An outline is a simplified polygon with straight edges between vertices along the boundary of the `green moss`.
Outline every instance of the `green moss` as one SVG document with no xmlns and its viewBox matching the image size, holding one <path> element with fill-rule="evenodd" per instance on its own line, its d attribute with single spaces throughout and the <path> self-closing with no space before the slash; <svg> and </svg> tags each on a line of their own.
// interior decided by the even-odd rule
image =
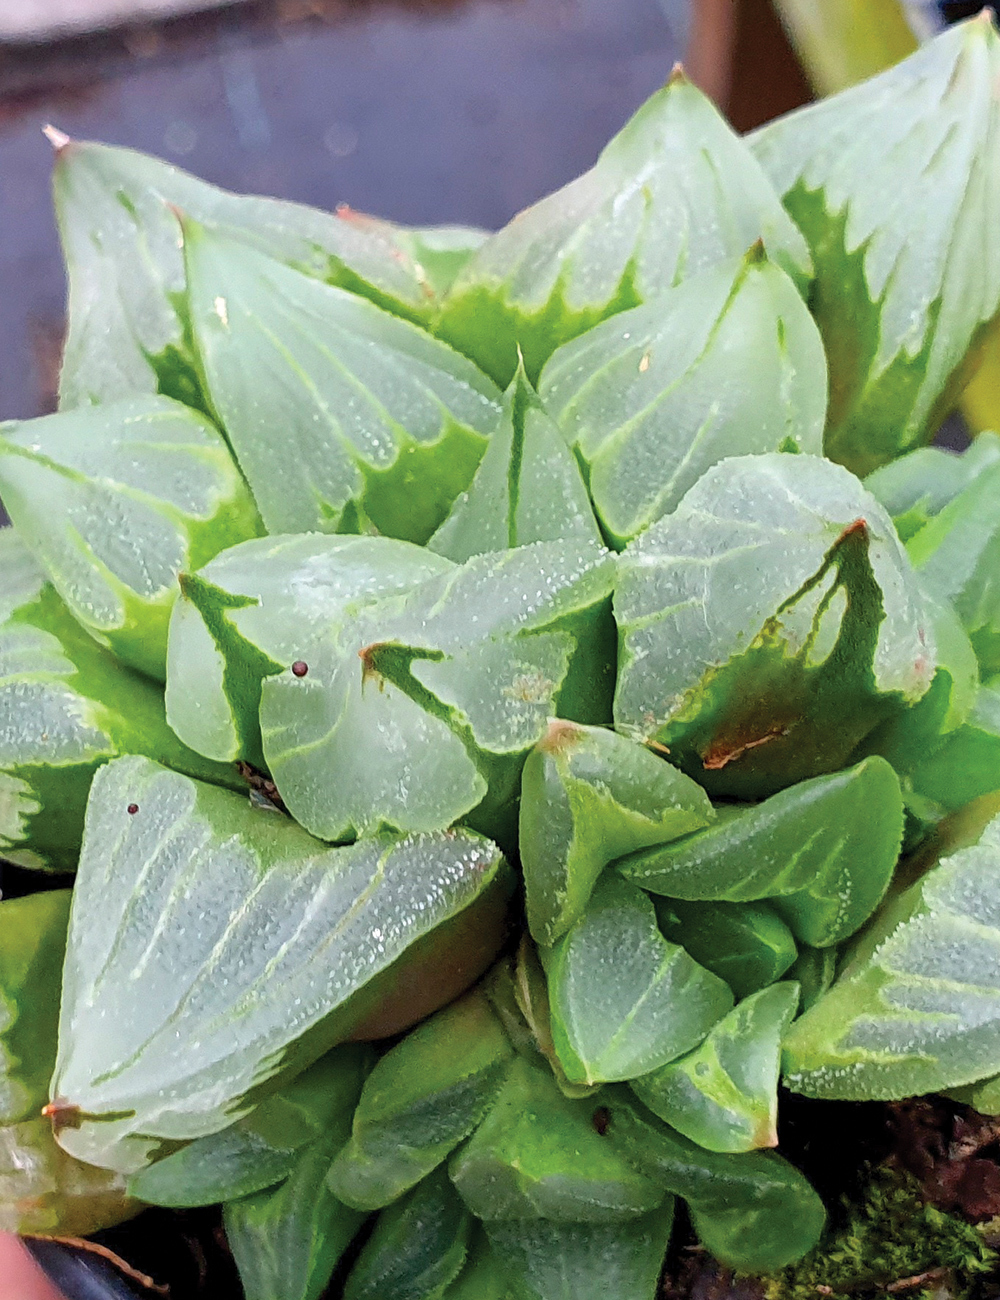
<svg viewBox="0 0 1000 1300">
<path fill-rule="evenodd" d="M 768 1281 L 765 1300 L 816 1300 L 817 1296 L 849 1297 L 853 1300 L 885 1299 L 887 1285 L 932 1271 L 946 1271 L 949 1300 L 974 1300 L 979 1285 L 994 1268 L 998 1258 L 975 1227 L 924 1202 L 915 1178 L 884 1166 L 873 1173 L 860 1201 L 845 1204 L 846 1214 L 817 1247 L 798 1264 Z M 933 1300 L 940 1295 L 941 1273 L 923 1287 L 916 1285 L 901 1292 L 909 1300 Z"/>
</svg>

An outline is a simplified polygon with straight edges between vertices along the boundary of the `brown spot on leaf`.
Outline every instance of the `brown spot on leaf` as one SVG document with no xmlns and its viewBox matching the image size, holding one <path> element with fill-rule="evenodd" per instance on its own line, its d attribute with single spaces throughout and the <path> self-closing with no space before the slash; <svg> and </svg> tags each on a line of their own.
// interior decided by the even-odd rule
<svg viewBox="0 0 1000 1300">
<path fill-rule="evenodd" d="M 779 724 L 761 735 L 744 739 L 732 738 L 721 738 L 713 742 L 711 746 L 703 755 L 703 768 L 710 771 L 720 770 L 746 753 L 787 735 L 790 730 L 789 726 Z"/>
<path fill-rule="evenodd" d="M 44 1106 L 41 1111 L 41 1115 L 51 1121 L 53 1133 L 57 1136 L 61 1131 L 69 1128 L 76 1129 L 81 1126 L 82 1118 L 81 1108 L 76 1104 L 60 1098 L 55 1098 Z"/>
<path fill-rule="evenodd" d="M 539 741 L 537 747 L 544 752 L 554 755 L 562 754 L 576 747 L 580 742 L 584 734 L 581 728 L 575 723 L 561 719 L 551 719 L 545 734 Z"/>
</svg>

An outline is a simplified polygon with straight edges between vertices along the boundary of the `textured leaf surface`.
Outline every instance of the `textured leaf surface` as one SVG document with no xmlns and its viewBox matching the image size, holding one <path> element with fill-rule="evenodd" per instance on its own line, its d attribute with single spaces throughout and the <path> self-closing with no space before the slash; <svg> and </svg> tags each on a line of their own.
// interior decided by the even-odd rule
<svg viewBox="0 0 1000 1300">
<path fill-rule="evenodd" d="M 614 716 L 622 731 L 669 746 L 673 757 L 713 793 L 757 799 L 791 783 L 843 767 L 856 745 L 881 721 L 921 697 L 935 672 L 933 636 L 921 592 L 885 510 L 844 469 L 814 457 L 773 454 L 731 459 L 707 471 L 674 513 L 649 528 L 621 557 L 614 605 L 622 642 Z"/>
<path fill-rule="evenodd" d="M 60 988 L 70 904 L 70 890 L 60 890 L 0 901 L 0 1124 L 9 1125 L 35 1117 L 48 1098 L 48 1086 L 54 1064 Z"/>
<path fill-rule="evenodd" d="M 265 759 L 291 812 L 306 828 L 326 839 L 342 839 L 392 826 L 404 831 L 443 828 L 478 806 L 490 788 L 490 813 L 477 813 L 477 826 L 513 821 L 522 758 L 542 734 L 552 713 L 563 712 L 587 720 L 606 709 L 606 661 L 599 666 L 576 655 L 577 637 L 585 647 L 601 647 L 614 566 L 599 546 L 556 541 L 478 557 L 420 585 L 409 594 L 362 608 L 319 646 L 305 678 L 286 671 L 265 680 L 262 693 L 261 722 Z"/>
<path fill-rule="evenodd" d="M 186 222 L 184 240 L 192 327 L 213 408 L 220 418 L 270 532 L 357 532 L 372 527 L 381 533 L 423 543 L 444 518 L 457 494 L 467 487 L 500 414 L 496 386 L 467 359 L 414 325 L 343 289 L 324 284 L 215 231 Z"/>
<path fill-rule="evenodd" d="M 169 630 L 166 703 L 170 726 L 198 752 L 222 760 L 262 761 L 259 722 L 261 681 L 299 661 L 309 667 L 314 644 L 328 634 L 331 626 L 368 601 L 402 593 L 451 568 L 447 562 L 411 544 L 386 538 L 312 535 L 255 539 L 224 551 L 196 574 L 182 578 L 182 595 L 174 607 Z"/>
<path fill-rule="evenodd" d="M 954 811 L 971 802 L 1000 788 L 1000 680 L 995 678 L 979 687 L 975 704 L 966 723 L 949 736 L 942 746 L 915 764 L 911 778 L 913 788 L 920 794 L 932 799 L 948 811 Z"/>
<path fill-rule="evenodd" d="M 1000 463 L 982 467 L 971 483 L 938 512 L 909 542 L 907 548 L 914 566 L 921 578 L 937 597 L 951 602 L 971 640 L 984 674 L 1000 673 L 1000 484 Z"/>
<path fill-rule="evenodd" d="M 521 786 L 519 845 L 526 890 L 528 924 L 537 942 L 552 945 L 582 913 L 600 874 L 610 861 L 641 848 L 678 838 L 709 823 L 715 814 L 701 786 L 639 744 L 609 730 L 552 720 L 546 734 L 526 760 Z"/>
<path fill-rule="evenodd" d="M 36 557 L 74 616 L 123 661 L 159 680 L 163 680 L 167 626 L 180 572 L 200 566 L 221 550 L 258 533 L 261 528 L 251 498 L 220 434 L 204 417 L 166 397 L 137 397 L 105 406 L 80 409 L 0 427 L 0 494 L 22 540 Z"/>
<path fill-rule="evenodd" d="M 388 223 L 376 223 L 345 210 L 332 214 L 291 202 L 230 194 L 154 158 L 129 150 L 75 140 L 59 151 L 54 178 L 55 202 L 69 275 L 69 328 L 60 385 L 61 406 L 71 407 L 159 389 L 197 404 L 200 399 L 196 368 L 185 333 L 183 257 L 172 205 L 196 220 L 219 223 L 250 245 L 322 279 L 358 292 L 405 316 L 420 320 L 434 306 L 424 278 Z"/>
<path fill-rule="evenodd" d="M 796 960 L 797 950 L 793 934 L 769 902 L 728 903 L 724 902 L 693 902 L 657 899 L 656 912 L 662 933 L 675 944 L 680 944 L 693 959 L 727 983 L 737 998 L 745 998 L 780 978 Z"/>
<path fill-rule="evenodd" d="M 287 820 L 254 809 L 235 795 L 183 778 L 141 758 L 125 758 L 107 766 L 95 777 L 73 905 L 53 1097 L 78 1127 L 63 1126 L 59 1139 L 70 1153 L 131 1173 L 146 1164 L 160 1138 L 183 1139 L 207 1135 L 238 1119 L 253 1088 L 280 1069 L 290 1050 L 308 1033 L 295 1061 L 302 1065 L 345 1036 L 372 1007 L 353 994 L 382 987 L 375 981 L 412 943 L 470 905 L 497 874 L 502 859 L 494 846 L 470 833 L 371 841 L 343 850 L 327 850 Z"/>
<path fill-rule="evenodd" d="M 962 454 L 942 447 L 921 447 L 879 468 L 865 478 L 865 486 L 883 505 L 891 516 L 902 539 L 906 541 L 950 503 L 952 499 L 973 483 L 979 474 L 1000 461 L 1000 435 L 988 431 L 978 436 Z"/>
<path fill-rule="evenodd" d="M 755 159 L 705 96 L 678 73 L 664 89 L 653 95 L 602 153 L 594 169 L 517 216 L 507 227 L 486 241 L 461 272 L 446 299 L 437 329 L 476 360 L 503 385 L 515 372 L 517 345 L 522 349 L 528 376 L 534 380 L 553 348 L 620 310 L 638 305 L 680 280 L 729 257 L 741 255 L 760 238 L 772 256 L 801 281 L 809 275 L 809 261 L 800 232 L 789 221 Z"/>
<path fill-rule="evenodd" d="M 816 268 L 813 309 L 825 342 L 830 367 L 831 403 L 827 435 L 827 453 L 863 474 L 929 438 L 970 375 L 962 364 L 1000 307 L 1000 253 L 982 235 L 1000 222 L 1000 110 L 994 89 L 1000 68 L 1000 41 L 988 14 L 952 28 L 898 65 L 867 82 L 768 125 L 750 143 L 810 244 Z"/>
<path fill-rule="evenodd" d="M 223 784 L 238 784 L 236 773 L 206 761 L 180 743 L 166 722 L 162 690 L 151 681 L 120 664 L 85 631 L 70 613 L 12 527 L 0 531 L 0 849 L 6 859 L 26 867 L 70 871 L 76 868 L 83 828 L 86 799 L 94 770 L 107 759 L 124 752 L 142 753 L 188 774 Z"/>
<path fill-rule="evenodd" d="M 473 991 L 414 1030 L 380 1060 L 366 1081 L 353 1120 L 351 1136 L 330 1169 L 329 1185 L 341 1201 L 365 1210 L 382 1208 L 412 1187 L 441 1163 L 484 1117 L 501 1088 L 514 1051 L 483 992 Z"/>
<path fill-rule="evenodd" d="M 655 1209 L 663 1202 L 664 1194 L 654 1181 L 641 1173 L 599 1134 L 592 1118 L 602 1096 L 573 1100 L 562 1095 L 550 1071 L 518 1058 L 493 1109 L 468 1143 L 457 1152 L 450 1164 L 450 1176 L 470 1211 L 481 1220 L 546 1219 L 561 1223 L 591 1223 L 616 1222 Z"/>
<path fill-rule="evenodd" d="M 486 1226 L 495 1254 L 515 1278 L 514 1291 L 525 1300 L 654 1300 L 673 1223 L 674 1200 L 669 1197 L 663 1206 L 648 1214 L 616 1224 L 574 1224 L 537 1220 L 493 1221 Z"/>
<path fill-rule="evenodd" d="M 337 1262 L 363 1222 L 364 1215 L 339 1203 L 326 1186 L 326 1174 L 332 1156 L 348 1135 L 351 1112 L 357 1100 L 364 1071 L 365 1055 L 351 1048 L 334 1054 L 337 1063 L 326 1071 L 323 1130 L 296 1151 L 288 1178 L 278 1186 L 228 1203 L 223 1207 L 226 1237 L 238 1267 L 246 1300 L 316 1300 L 324 1292 Z"/>
<path fill-rule="evenodd" d="M 697 964 L 679 944 L 666 942 L 658 929 L 653 905 L 641 891 L 613 874 L 599 883 L 584 914 L 550 952 L 547 963 L 555 1045 L 569 1080 L 584 1083 L 629 1079 L 648 1072 L 692 1049 L 732 1006 L 732 995 L 722 980 Z"/>
<path fill-rule="evenodd" d="M 470 1218 L 444 1170 L 432 1174 L 405 1196 L 381 1213 L 350 1274 L 344 1288 L 344 1300 L 381 1300 L 391 1296 L 395 1300 L 431 1300 L 458 1276 L 465 1261 L 471 1228 Z"/>
<path fill-rule="evenodd" d="M 794 283 L 757 248 L 737 264 L 729 260 L 672 288 L 643 306 L 615 316 L 559 349 L 546 365 L 539 384 L 542 397 L 570 443 L 586 463 L 595 509 L 607 534 L 623 544 L 655 520 L 671 512 L 706 469 L 729 455 L 786 450 L 821 454 L 827 395 L 826 361 L 819 333 Z"/>
<path fill-rule="evenodd" d="M 782 982 L 761 990 L 743 1001 L 713 1027 L 704 1041 L 693 1052 L 655 1072 L 632 1081 L 632 1089 L 653 1112 L 697 1144 L 715 1152 L 744 1152 L 759 1148 L 777 1146 L 777 1099 L 782 1037 L 798 1009 L 800 990 L 795 982 Z"/>
<path fill-rule="evenodd" d="M 686 1200 L 701 1244 L 720 1261 L 743 1273 L 773 1273 L 804 1256 L 819 1240 L 826 1218 L 822 1202 L 803 1175 L 780 1156 L 769 1152 L 753 1152 L 737 1155 L 712 1153 L 692 1143 L 619 1091 L 609 1108 L 611 1140 L 663 1187 Z"/>
<path fill-rule="evenodd" d="M 819 947 L 839 942 L 857 930 L 874 910 L 892 879 L 902 837 L 903 811 L 899 781 L 886 760 L 875 757 L 842 772 L 801 782 L 753 807 L 721 806 L 717 823 L 683 840 L 631 856 L 616 865 L 619 871 L 643 889 L 675 899 L 744 902 L 767 898 L 802 942 Z"/>
<path fill-rule="evenodd" d="M 149 1204 L 182 1208 L 233 1201 L 283 1182 L 296 1167 L 303 1148 L 343 1126 L 343 1115 L 355 1102 L 368 1061 L 368 1049 L 345 1045 L 329 1053 L 284 1087 L 262 1101 L 234 1125 L 198 1139 L 135 1174 L 129 1181 L 130 1194 Z"/>
<path fill-rule="evenodd" d="M 429 548 L 460 563 L 477 554 L 538 542 L 565 539 L 600 541 L 601 537 L 581 471 L 558 427 L 548 414 L 520 366 L 504 398 L 503 415 L 467 492 L 459 496 L 445 521 L 429 541 Z"/>
<path fill-rule="evenodd" d="M 790 1030 L 785 1042 L 784 1075 L 787 1086 L 811 1096 L 856 1099 L 897 1099 L 966 1084 L 1000 1071 L 1000 916 L 1000 819 L 992 820 L 977 843 L 955 851 L 889 904 L 862 940 L 835 984 Z"/>
</svg>

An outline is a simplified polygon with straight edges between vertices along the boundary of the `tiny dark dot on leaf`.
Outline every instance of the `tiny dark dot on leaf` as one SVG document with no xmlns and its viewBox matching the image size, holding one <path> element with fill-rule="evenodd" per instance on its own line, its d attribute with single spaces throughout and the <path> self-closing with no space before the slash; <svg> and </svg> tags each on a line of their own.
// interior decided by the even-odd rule
<svg viewBox="0 0 1000 1300">
<path fill-rule="evenodd" d="M 592 1115 L 592 1122 L 593 1126 L 599 1135 L 603 1137 L 607 1132 L 610 1125 L 611 1116 L 607 1108 L 602 1106 L 595 1109 Z"/>
<path fill-rule="evenodd" d="M 297 660 L 292 664 L 291 668 L 294 675 L 300 678 L 306 676 L 309 670 L 307 663 L 301 660 Z"/>
<path fill-rule="evenodd" d="M 139 809 L 138 804 L 134 803 L 130 803 L 127 808 L 128 815 L 134 815 L 138 813 Z"/>
</svg>

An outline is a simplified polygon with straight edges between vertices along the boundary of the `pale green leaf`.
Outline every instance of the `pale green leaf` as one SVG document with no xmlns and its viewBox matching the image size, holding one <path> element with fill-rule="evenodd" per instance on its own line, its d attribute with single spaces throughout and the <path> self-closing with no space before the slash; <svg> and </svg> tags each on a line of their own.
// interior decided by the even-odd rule
<svg viewBox="0 0 1000 1300">
<path fill-rule="evenodd" d="M 490 231 L 481 228 L 456 225 L 414 227 L 385 223 L 390 226 L 386 233 L 387 238 L 409 253 L 413 260 L 418 277 L 422 283 L 427 284 L 439 298 L 448 290 L 462 268 L 490 236 Z"/>
<path fill-rule="evenodd" d="M 608 1103 L 608 1136 L 644 1171 L 671 1192 L 687 1201 L 696 1233 L 704 1247 L 722 1263 L 742 1273 L 775 1273 L 808 1253 L 819 1241 L 827 1217 L 820 1199 L 805 1178 L 793 1166 L 773 1152 L 751 1152 L 737 1155 L 708 1152 L 674 1131 L 619 1089 Z"/>
<path fill-rule="evenodd" d="M 0 426 L 0 495 L 21 539 L 36 557 L 74 616 L 120 659 L 152 677 L 164 678 L 167 626 L 180 572 L 198 567 L 224 548 L 260 533 L 260 523 L 247 489 L 220 434 L 204 417 L 166 397 L 140 397 Z"/>
<path fill-rule="evenodd" d="M 771 256 L 801 282 L 808 278 L 810 264 L 802 236 L 786 216 L 756 160 L 707 98 L 678 71 L 667 86 L 653 95 L 603 151 L 592 170 L 518 215 L 509 225 L 486 241 L 460 272 L 445 300 L 437 330 L 475 359 L 503 385 L 514 375 L 519 345 L 532 381 L 554 348 L 615 313 L 650 299 L 675 283 L 729 257 L 740 256 L 760 238 Z"/>
<path fill-rule="evenodd" d="M 587 466 L 589 487 L 605 533 L 621 545 L 674 508 L 707 468 L 728 456 L 783 450 L 821 454 L 827 397 L 826 362 L 819 333 L 794 283 L 756 248 L 738 263 L 728 260 L 672 288 L 645 305 L 617 315 L 557 350 L 542 372 L 539 390 L 553 417 Z"/>
<path fill-rule="evenodd" d="M 191 353 L 182 298 L 186 282 L 174 207 L 196 220 L 218 223 L 247 243 L 312 275 L 364 295 L 401 315 L 423 320 L 436 302 L 414 260 L 388 223 L 374 222 L 344 208 L 334 214 L 281 200 L 233 195 L 148 155 L 94 143 L 72 141 L 59 149 L 54 178 L 55 203 L 69 275 L 69 326 L 60 386 L 61 406 L 70 407 L 158 390 L 198 405 L 202 399 L 195 360 Z"/>
<path fill-rule="evenodd" d="M 228 549 L 194 575 L 182 575 L 181 595 L 172 612 L 168 642 L 166 704 L 169 723 L 177 734 L 200 753 L 222 760 L 262 761 L 259 720 L 262 678 L 289 668 L 295 662 L 304 663 L 308 672 L 314 644 L 356 607 L 379 598 L 400 594 L 451 568 L 447 562 L 414 545 L 387 538 L 310 535 L 256 539 Z"/>
<path fill-rule="evenodd" d="M 959 848 L 889 903 L 863 938 L 831 989 L 791 1028 L 785 1042 L 784 1073 L 787 1086 L 811 1096 L 853 1099 L 897 1099 L 963 1085 L 1000 1071 L 1000 819 L 994 817 L 974 845 Z"/>
<path fill-rule="evenodd" d="M 676 839 L 707 824 L 715 815 L 706 794 L 695 782 L 638 743 L 605 729 L 554 720 L 526 761 L 522 776 L 519 821 L 519 847 L 525 883 L 528 925 L 537 942 L 551 946 L 583 912 L 598 876 L 610 861 L 638 849 Z"/>
<path fill-rule="evenodd" d="M 366 1081 L 355 1113 L 350 1138 L 331 1166 L 328 1186 L 341 1201 L 365 1210 L 380 1209 L 411 1188 L 440 1164 L 483 1118 L 501 1088 L 514 1051 L 484 994 L 475 990 L 416 1028 L 380 1060 Z"/>
<path fill-rule="evenodd" d="M 995 88 L 1000 69 L 1000 42 L 987 9 L 982 16 L 948 30 L 899 64 L 862 84 L 769 124 L 753 137 L 750 144 L 810 244 L 816 271 L 812 305 L 827 351 L 832 385 L 826 441 L 827 453 L 862 475 L 929 438 L 970 377 L 981 335 L 1000 309 L 1000 250 L 983 234 L 1000 224 L 1000 111 Z"/>
<path fill-rule="evenodd" d="M 923 595 L 884 508 L 843 468 L 811 456 L 772 454 L 727 460 L 707 471 L 673 514 L 657 522 L 621 555 L 614 607 L 622 641 L 614 716 L 622 731 L 666 745 L 677 762 L 714 793 L 740 798 L 761 798 L 799 780 L 839 769 L 874 726 L 922 697 L 935 669 L 933 633 Z"/>
<path fill-rule="evenodd" d="M 517 789 L 524 757 L 556 711 L 588 721 L 607 709 L 606 659 L 598 672 L 586 654 L 602 644 L 614 564 L 598 545 L 554 541 L 478 557 L 428 580 L 408 593 L 359 608 L 319 645 L 305 677 L 286 670 L 263 681 L 261 725 L 266 762 L 292 814 L 315 835 L 338 840 L 392 826 L 404 831 L 442 828 L 472 811 L 489 795 L 474 824 L 506 835 L 516 815 Z"/>
<path fill-rule="evenodd" d="M 965 451 L 960 454 L 943 447 L 921 447 L 888 463 L 866 477 L 865 486 L 886 508 L 904 542 L 908 541 L 919 529 L 948 505 L 952 499 L 974 482 L 979 473 L 1000 462 L 1000 435 L 986 431 L 977 437 Z"/>
<path fill-rule="evenodd" d="M 217 231 L 187 221 L 184 234 L 191 325 L 212 406 L 225 429 L 269 532 L 359 532 L 371 527 L 384 534 L 423 543 L 445 517 L 457 494 L 468 486 L 499 416 L 499 394 L 492 382 L 467 359 L 416 326 L 343 289 L 321 283 Z"/>
<path fill-rule="evenodd" d="M 346 1282 L 343 1294 L 346 1300 L 434 1300 L 459 1274 L 465 1262 L 471 1229 L 471 1219 L 444 1170 L 431 1174 L 400 1200 L 381 1213 Z"/>
<path fill-rule="evenodd" d="M 674 1200 L 668 1197 L 662 1206 L 648 1214 L 618 1223 L 567 1223 L 539 1220 L 492 1221 L 486 1227 L 496 1258 L 502 1259 L 513 1281 L 513 1292 L 524 1300 L 655 1300 L 673 1224 Z"/>
<path fill-rule="evenodd" d="M 654 1113 L 699 1145 L 711 1151 L 736 1153 L 777 1146 L 778 1086 L 782 1037 L 798 1008 L 800 992 L 797 982 L 777 983 L 746 998 L 714 1026 L 700 1046 L 686 1056 L 630 1083 L 634 1091 Z"/>
<path fill-rule="evenodd" d="M 754 806 L 722 805 L 715 824 L 682 840 L 632 856 L 616 864 L 619 871 L 643 889 L 675 899 L 745 902 L 767 898 L 802 942 L 819 947 L 837 943 L 856 931 L 876 908 L 892 878 L 902 838 L 903 810 L 899 781 L 887 761 L 871 757 L 854 768 L 799 783 Z"/>
<path fill-rule="evenodd" d="M 459 496 L 446 520 L 430 539 L 428 548 L 460 563 L 477 554 L 538 542 L 559 540 L 600 541 L 601 536 L 579 466 L 558 429 L 528 381 L 521 364 L 505 396 L 503 415 L 468 491 Z"/>
<path fill-rule="evenodd" d="M 539 1069 L 520 1057 L 514 1063 L 502 1093 L 481 1126 L 450 1161 L 450 1176 L 470 1211 L 484 1221 L 527 1219 L 574 1223 L 620 1222 L 657 1208 L 664 1201 L 664 1190 L 638 1170 L 598 1132 L 593 1116 L 601 1110 L 602 1093 L 585 1100 L 564 1097 L 548 1069 Z"/>
<path fill-rule="evenodd" d="M 345 849 L 329 850 L 286 819 L 253 808 L 239 797 L 177 775 L 141 758 L 122 758 L 103 768 L 94 780 L 73 904 L 53 1092 L 64 1118 L 59 1139 L 71 1154 L 131 1173 L 145 1165 L 161 1140 L 185 1140 L 215 1132 L 238 1119 L 258 1097 L 253 1090 L 283 1069 L 301 1068 L 357 1028 L 393 981 L 392 965 L 418 940 L 462 912 L 499 879 L 502 860 L 494 846 L 470 833 L 373 840 Z"/>
<path fill-rule="evenodd" d="M 695 1047 L 734 1001 L 723 980 L 699 966 L 678 943 L 667 942 L 658 929 L 653 904 L 640 890 L 613 874 L 599 882 L 583 915 L 546 956 L 554 1042 L 569 1080 L 582 1083 L 631 1079 L 667 1063 Z"/>
</svg>

